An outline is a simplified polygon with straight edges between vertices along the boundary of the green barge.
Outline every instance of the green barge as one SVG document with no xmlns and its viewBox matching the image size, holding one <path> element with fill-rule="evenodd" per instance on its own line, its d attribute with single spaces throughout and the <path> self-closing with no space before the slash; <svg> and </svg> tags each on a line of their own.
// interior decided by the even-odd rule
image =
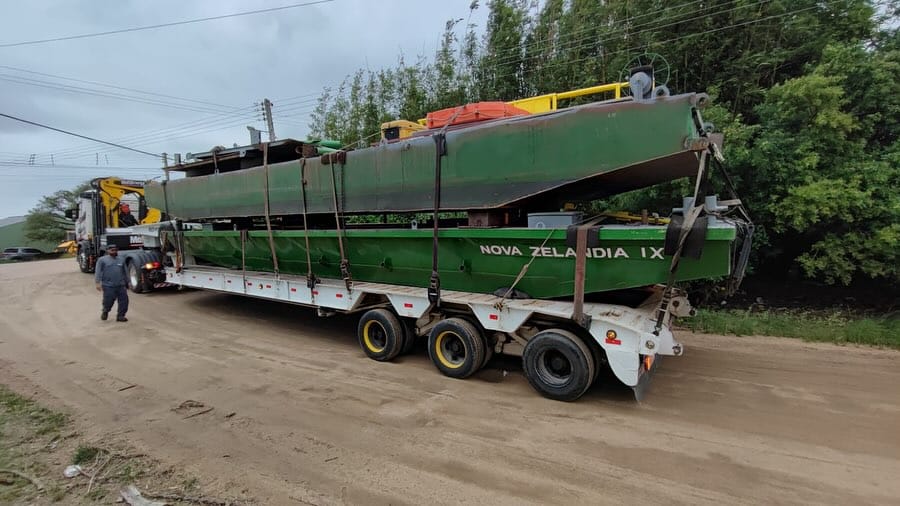
<svg viewBox="0 0 900 506">
<path fill-rule="evenodd" d="M 482 293 L 502 293 L 512 287 L 531 298 L 551 298 L 570 297 L 574 291 L 575 246 L 567 244 L 565 229 L 504 228 L 496 229 L 458 228 L 440 230 L 438 264 L 442 287 L 449 290 Z M 586 248 L 585 294 L 640 287 L 666 282 L 671 261 L 664 254 L 665 226 L 610 225 L 598 229 L 596 246 Z M 432 230 L 385 229 L 381 230 L 348 230 L 343 233 L 345 253 L 354 280 L 420 287 L 428 287 L 432 266 Z M 251 231 L 246 235 L 233 231 L 189 231 L 184 233 L 185 252 L 200 263 L 238 270 L 275 272 L 267 231 Z M 341 279 L 341 254 L 336 232 L 323 230 L 301 231 L 277 230 L 272 233 L 279 273 L 305 275 L 311 272 L 317 278 Z M 678 281 L 719 277 L 730 275 L 735 227 L 723 224 L 708 228 L 702 259 L 685 258 L 677 271 Z M 528 272 L 515 284 L 523 266 L 529 263 Z M 310 245 L 310 264 L 307 264 L 306 239 Z"/>
<path fill-rule="evenodd" d="M 599 198 L 697 174 L 697 153 L 709 147 L 707 139 L 697 126 L 697 118 L 706 95 L 685 94 L 644 103 L 625 99 L 584 105 L 547 113 L 489 121 L 447 128 L 440 177 L 440 211 L 463 211 L 514 208 L 529 211 L 558 210 L 563 203 Z M 302 148 L 281 140 L 268 147 L 268 163 L 263 163 L 260 147 L 239 148 L 257 166 L 247 167 L 220 154 L 215 162 L 209 154 L 201 161 L 170 168 L 190 176 L 164 183 L 150 182 L 145 189 L 148 204 L 182 220 L 216 219 L 262 216 L 267 207 L 271 217 L 340 213 L 344 215 L 434 211 L 436 131 L 425 131 L 419 135 L 356 150 L 302 158 L 293 152 Z"/>
</svg>

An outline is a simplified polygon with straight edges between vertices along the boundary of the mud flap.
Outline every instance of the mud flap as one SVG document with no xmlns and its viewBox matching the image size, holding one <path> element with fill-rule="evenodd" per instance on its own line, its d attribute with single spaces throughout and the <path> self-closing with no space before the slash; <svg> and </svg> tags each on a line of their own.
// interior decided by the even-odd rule
<svg viewBox="0 0 900 506">
<path fill-rule="evenodd" d="M 643 372 L 639 377 L 637 385 L 632 388 L 636 401 L 641 401 L 649 387 L 653 376 L 659 366 L 662 356 L 658 354 L 654 358 L 653 362 L 649 370 Z"/>
</svg>

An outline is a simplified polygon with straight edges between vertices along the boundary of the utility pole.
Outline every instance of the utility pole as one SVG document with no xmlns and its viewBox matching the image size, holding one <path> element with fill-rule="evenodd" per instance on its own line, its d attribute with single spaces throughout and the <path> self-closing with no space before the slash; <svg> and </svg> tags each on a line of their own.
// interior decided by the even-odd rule
<svg viewBox="0 0 900 506">
<path fill-rule="evenodd" d="M 274 128 L 274 123 L 271 110 L 273 103 L 266 97 L 263 102 L 263 113 L 267 124 L 269 139 L 270 142 L 273 142 L 276 138 Z"/>
</svg>

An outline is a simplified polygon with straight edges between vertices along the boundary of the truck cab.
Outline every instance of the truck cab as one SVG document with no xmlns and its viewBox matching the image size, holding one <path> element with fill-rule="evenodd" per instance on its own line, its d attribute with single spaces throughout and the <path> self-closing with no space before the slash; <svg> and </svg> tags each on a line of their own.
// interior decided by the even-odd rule
<svg viewBox="0 0 900 506">
<path fill-rule="evenodd" d="M 155 252 L 145 250 L 143 226 L 159 223 L 163 215 L 158 209 L 147 207 L 144 198 L 144 182 L 109 177 L 91 180 L 91 188 L 80 195 L 77 207 L 66 213 L 75 223 L 76 258 L 81 271 L 87 273 L 93 272 L 98 258 L 104 255 L 109 245 L 115 244 L 129 267 L 129 275 L 132 279 L 132 289 L 138 292 L 150 285 L 143 281 L 147 263 L 151 265 L 157 260 Z"/>
</svg>

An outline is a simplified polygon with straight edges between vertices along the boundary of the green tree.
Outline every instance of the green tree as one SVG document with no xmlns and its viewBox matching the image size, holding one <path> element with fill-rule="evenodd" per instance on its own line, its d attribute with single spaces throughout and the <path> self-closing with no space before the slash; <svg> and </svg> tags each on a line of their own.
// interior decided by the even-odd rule
<svg viewBox="0 0 900 506">
<path fill-rule="evenodd" d="M 754 164 L 759 178 L 751 187 L 761 201 L 767 193 L 770 204 L 761 208 L 763 218 L 783 260 L 795 259 L 809 277 L 822 277 L 825 282 L 849 284 L 859 278 L 881 279 L 893 283 L 899 282 L 900 214 L 900 142 L 896 113 L 900 110 L 900 101 L 893 90 L 900 75 L 900 51 L 866 51 L 859 44 L 828 47 L 823 61 L 811 74 L 791 80 L 770 90 L 759 110 L 763 132 L 755 142 Z"/>
<path fill-rule="evenodd" d="M 90 183 L 86 182 L 71 190 L 61 190 L 41 198 L 37 206 L 27 213 L 24 227 L 25 237 L 32 241 L 60 242 L 65 239 L 67 231 L 72 229 L 74 225 L 72 221 L 65 216 L 66 211 L 75 207 L 77 203 L 79 195 L 90 187 Z"/>
<path fill-rule="evenodd" d="M 475 79 L 476 86 L 479 91 L 477 100 L 510 100 L 521 98 L 525 90 L 523 61 L 524 57 L 523 43 L 526 37 L 526 29 L 529 20 L 527 3 L 523 0 L 492 0 L 487 3 L 490 11 L 485 31 L 482 55 L 479 61 Z"/>
<path fill-rule="evenodd" d="M 467 97 L 466 84 L 459 72 L 459 63 L 457 47 L 458 40 L 454 29 L 462 19 L 447 20 L 440 47 L 435 57 L 433 67 L 434 71 L 433 88 L 431 94 L 433 98 L 432 109 L 440 109 L 454 106 L 465 102 Z"/>
</svg>

